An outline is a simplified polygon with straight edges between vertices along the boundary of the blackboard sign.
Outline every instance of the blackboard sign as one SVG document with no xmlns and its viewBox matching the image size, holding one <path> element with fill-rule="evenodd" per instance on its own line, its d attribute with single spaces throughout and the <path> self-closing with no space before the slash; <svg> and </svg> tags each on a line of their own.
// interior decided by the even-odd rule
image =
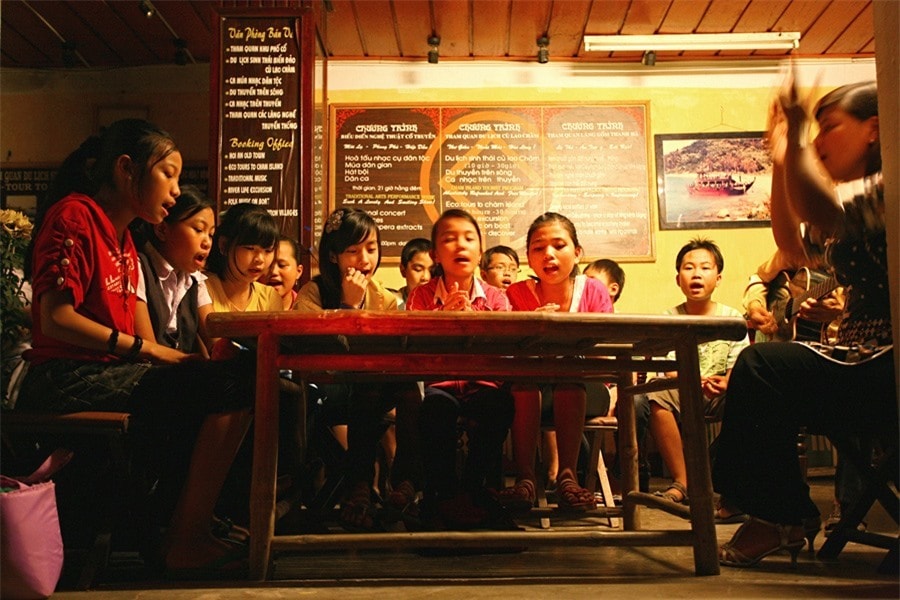
<svg viewBox="0 0 900 600">
<path fill-rule="evenodd" d="M 536 216 L 547 211 L 561 212 L 574 222 L 587 256 L 637 260 L 653 258 L 649 193 L 647 103 L 630 105 L 524 106 L 332 106 L 331 196 L 335 207 L 351 206 L 367 210 L 380 225 L 385 258 L 397 258 L 405 242 L 414 237 L 430 237 L 431 225 L 446 208 L 463 208 L 479 220 L 487 247 L 502 243 L 523 252 L 527 228 Z"/>
<path fill-rule="evenodd" d="M 27 166 L 17 167 L 8 165 L 0 167 L 0 208 L 18 210 L 33 218 L 35 214 L 38 198 L 43 197 L 48 191 L 58 169 L 56 166 Z"/>
<path fill-rule="evenodd" d="M 273 15 L 266 12 L 253 15 L 246 14 L 236 15 L 220 14 L 215 67 L 211 72 L 217 129 L 211 164 L 216 165 L 211 191 L 216 195 L 221 210 L 238 203 L 251 203 L 266 207 L 280 222 L 282 231 L 296 236 L 299 230 L 298 175 L 300 144 L 298 127 L 300 99 L 300 51 L 298 17 Z"/>
</svg>

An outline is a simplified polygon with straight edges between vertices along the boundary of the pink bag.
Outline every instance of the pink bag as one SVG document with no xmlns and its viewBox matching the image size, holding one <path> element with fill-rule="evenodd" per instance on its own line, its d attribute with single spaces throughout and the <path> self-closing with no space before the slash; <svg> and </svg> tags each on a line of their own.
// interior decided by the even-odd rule
<svg viewBox="0 0 900 600">
<path fill-rule="evenodd" d="M 0 475 L 0 485 L 4 489 L 0 495 L 0 587 L 0 596 L 5 599 L 23 599 L 46 598 L 53 593 L 61 575 L 63 560 L 63 545 L 58 517 L 54 483 L 48 479 L 71 459 L 72 451 L 61 449 L 55 451 L 32 475 L 18 480 Z"/>
</svg>

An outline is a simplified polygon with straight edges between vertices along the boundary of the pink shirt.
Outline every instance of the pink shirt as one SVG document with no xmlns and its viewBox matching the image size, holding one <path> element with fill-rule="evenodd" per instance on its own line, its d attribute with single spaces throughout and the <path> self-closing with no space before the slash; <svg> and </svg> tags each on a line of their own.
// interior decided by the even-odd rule
<svg viewBox="0 0 900 600">
<path fill-rule="evenodd" d="M 613 304 L 607 288 L 602 282 L 584 275 L 579 275 L 575 277 L 573 295 L 569 312 L 590 312 L 613 313 Z M 535 289 L 536 280 L 528 279 L 514 283 L 505 291 L 514 311 L 533 311 L 542 306 Z"/>
<path fill-rule="evenodd" d="M 442 310 L 444 300 L 449 293 L 444 284 L 442 277 L 438 277 L 423 285 L 416 287 L 407 298 L 406 305 L 406 310 Z M 473 310 L 478 311 L 510 311 L 510 304 L 505 294 L 500 290 L 475 277 L 470 297 Z"/>
<path fill-rule="evenodd" d="M 418 286 L 410 294 L 406 303 L 406 310 L 442 310 L 444 298 L 449 294 L 443 282 L 443 277 L 438 277 L 425 284 Z M 478 311 L 510 311 L 510 303 L 502 291 L 474 277 L 470 298 L 473 310 Z M 450 380 L 437 382 L 429 382 L 425 385 L 444 390 L 460 398 L 476 392 L 484 387 L 499 388 L 503 382 L 487 381 Z"/>
</svg>

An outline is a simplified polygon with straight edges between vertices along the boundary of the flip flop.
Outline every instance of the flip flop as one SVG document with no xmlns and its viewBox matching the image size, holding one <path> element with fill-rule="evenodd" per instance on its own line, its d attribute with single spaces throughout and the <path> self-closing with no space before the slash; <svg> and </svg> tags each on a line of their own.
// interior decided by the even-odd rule
<svg viewBox="0 0 900 600">
<path fill-rule="evenodd" d="M 689 501 L 686 487 L 682 484 L 676 481 L 672 481 L 665 490 L 654 492 L 654 495 L 660 497 L 665 498 L 674 503 L 687 505 Z M 680 497 L 672 493 L 671 490 L 674 490 L 680 493 Z"/>
<path fill-rule="evenodd" d="M 245 545 L 249 543 L 249 531 L 245 528 L 237 525 L 227 518 L 221 518 L 213 516 L 212 532 L 217 538 L 230 543 L 240 545 Z"/>
<path fill-rule="evenodd" d="M 727 516 L 720 516 L 717 511 L 714 520 L 715 524 L 733 524 L 742 523 L 748 520 L 750 516 L 745 513 L 740 512 L 731 514 Z"/>
</svg>

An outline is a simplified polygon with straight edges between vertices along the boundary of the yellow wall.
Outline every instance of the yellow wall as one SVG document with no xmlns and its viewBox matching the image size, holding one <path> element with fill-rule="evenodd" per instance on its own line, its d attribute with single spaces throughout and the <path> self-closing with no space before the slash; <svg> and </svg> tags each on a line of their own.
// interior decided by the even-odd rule
<svg viewBox="0 0 900 600">
<path fill-rule="evenodd" d="M 328 70 L 329 103 L 451 103 L 506 102 L 551 103 L 649 101 L 650 163 L 653 169 L 653 134 L 753 131 L 764 130 L 767 110 L 773 91 L 784 77 L 781 65 L 745 66 L 626 68 L 559 64 L 539 65 L 508 63 L 491 64 L 457 63 L 427 64 L 333 63 Z M 181 67 L 159 67 L 105 71 L 34 71 L 0 70 L 0 159 L 3 165 L 57 164 L 85 138 L 96 131 L 98 115 L 106 107 L 143 108 L 149 119 L 173 133 L 188 161 L 206 162 L 209 133 L 209 73 L 206 64 Z M 721 248 L 727 262 L 717 300 L 738 308 L 746 279 L 775 248 L 767 228 L 730 229 L 657 231 L 655 237 L 655 261 L 623 264 L 628 279 L 617 309 L 623 312 L 657 313 L 683 300 L 674 280 L 674 255 L 687 240 L 698 235 L 714 239 Z M 874 63 L 845 63 L 801 65 L 801 83 L 819 79 L 821 87 L 874 78 Z M 378 275 L 389 286 L 402 286 L 397 266 L 385 264 Z M 658 227 L 655 185 L 651 185 L 652 225 Z"/>
</svg>

